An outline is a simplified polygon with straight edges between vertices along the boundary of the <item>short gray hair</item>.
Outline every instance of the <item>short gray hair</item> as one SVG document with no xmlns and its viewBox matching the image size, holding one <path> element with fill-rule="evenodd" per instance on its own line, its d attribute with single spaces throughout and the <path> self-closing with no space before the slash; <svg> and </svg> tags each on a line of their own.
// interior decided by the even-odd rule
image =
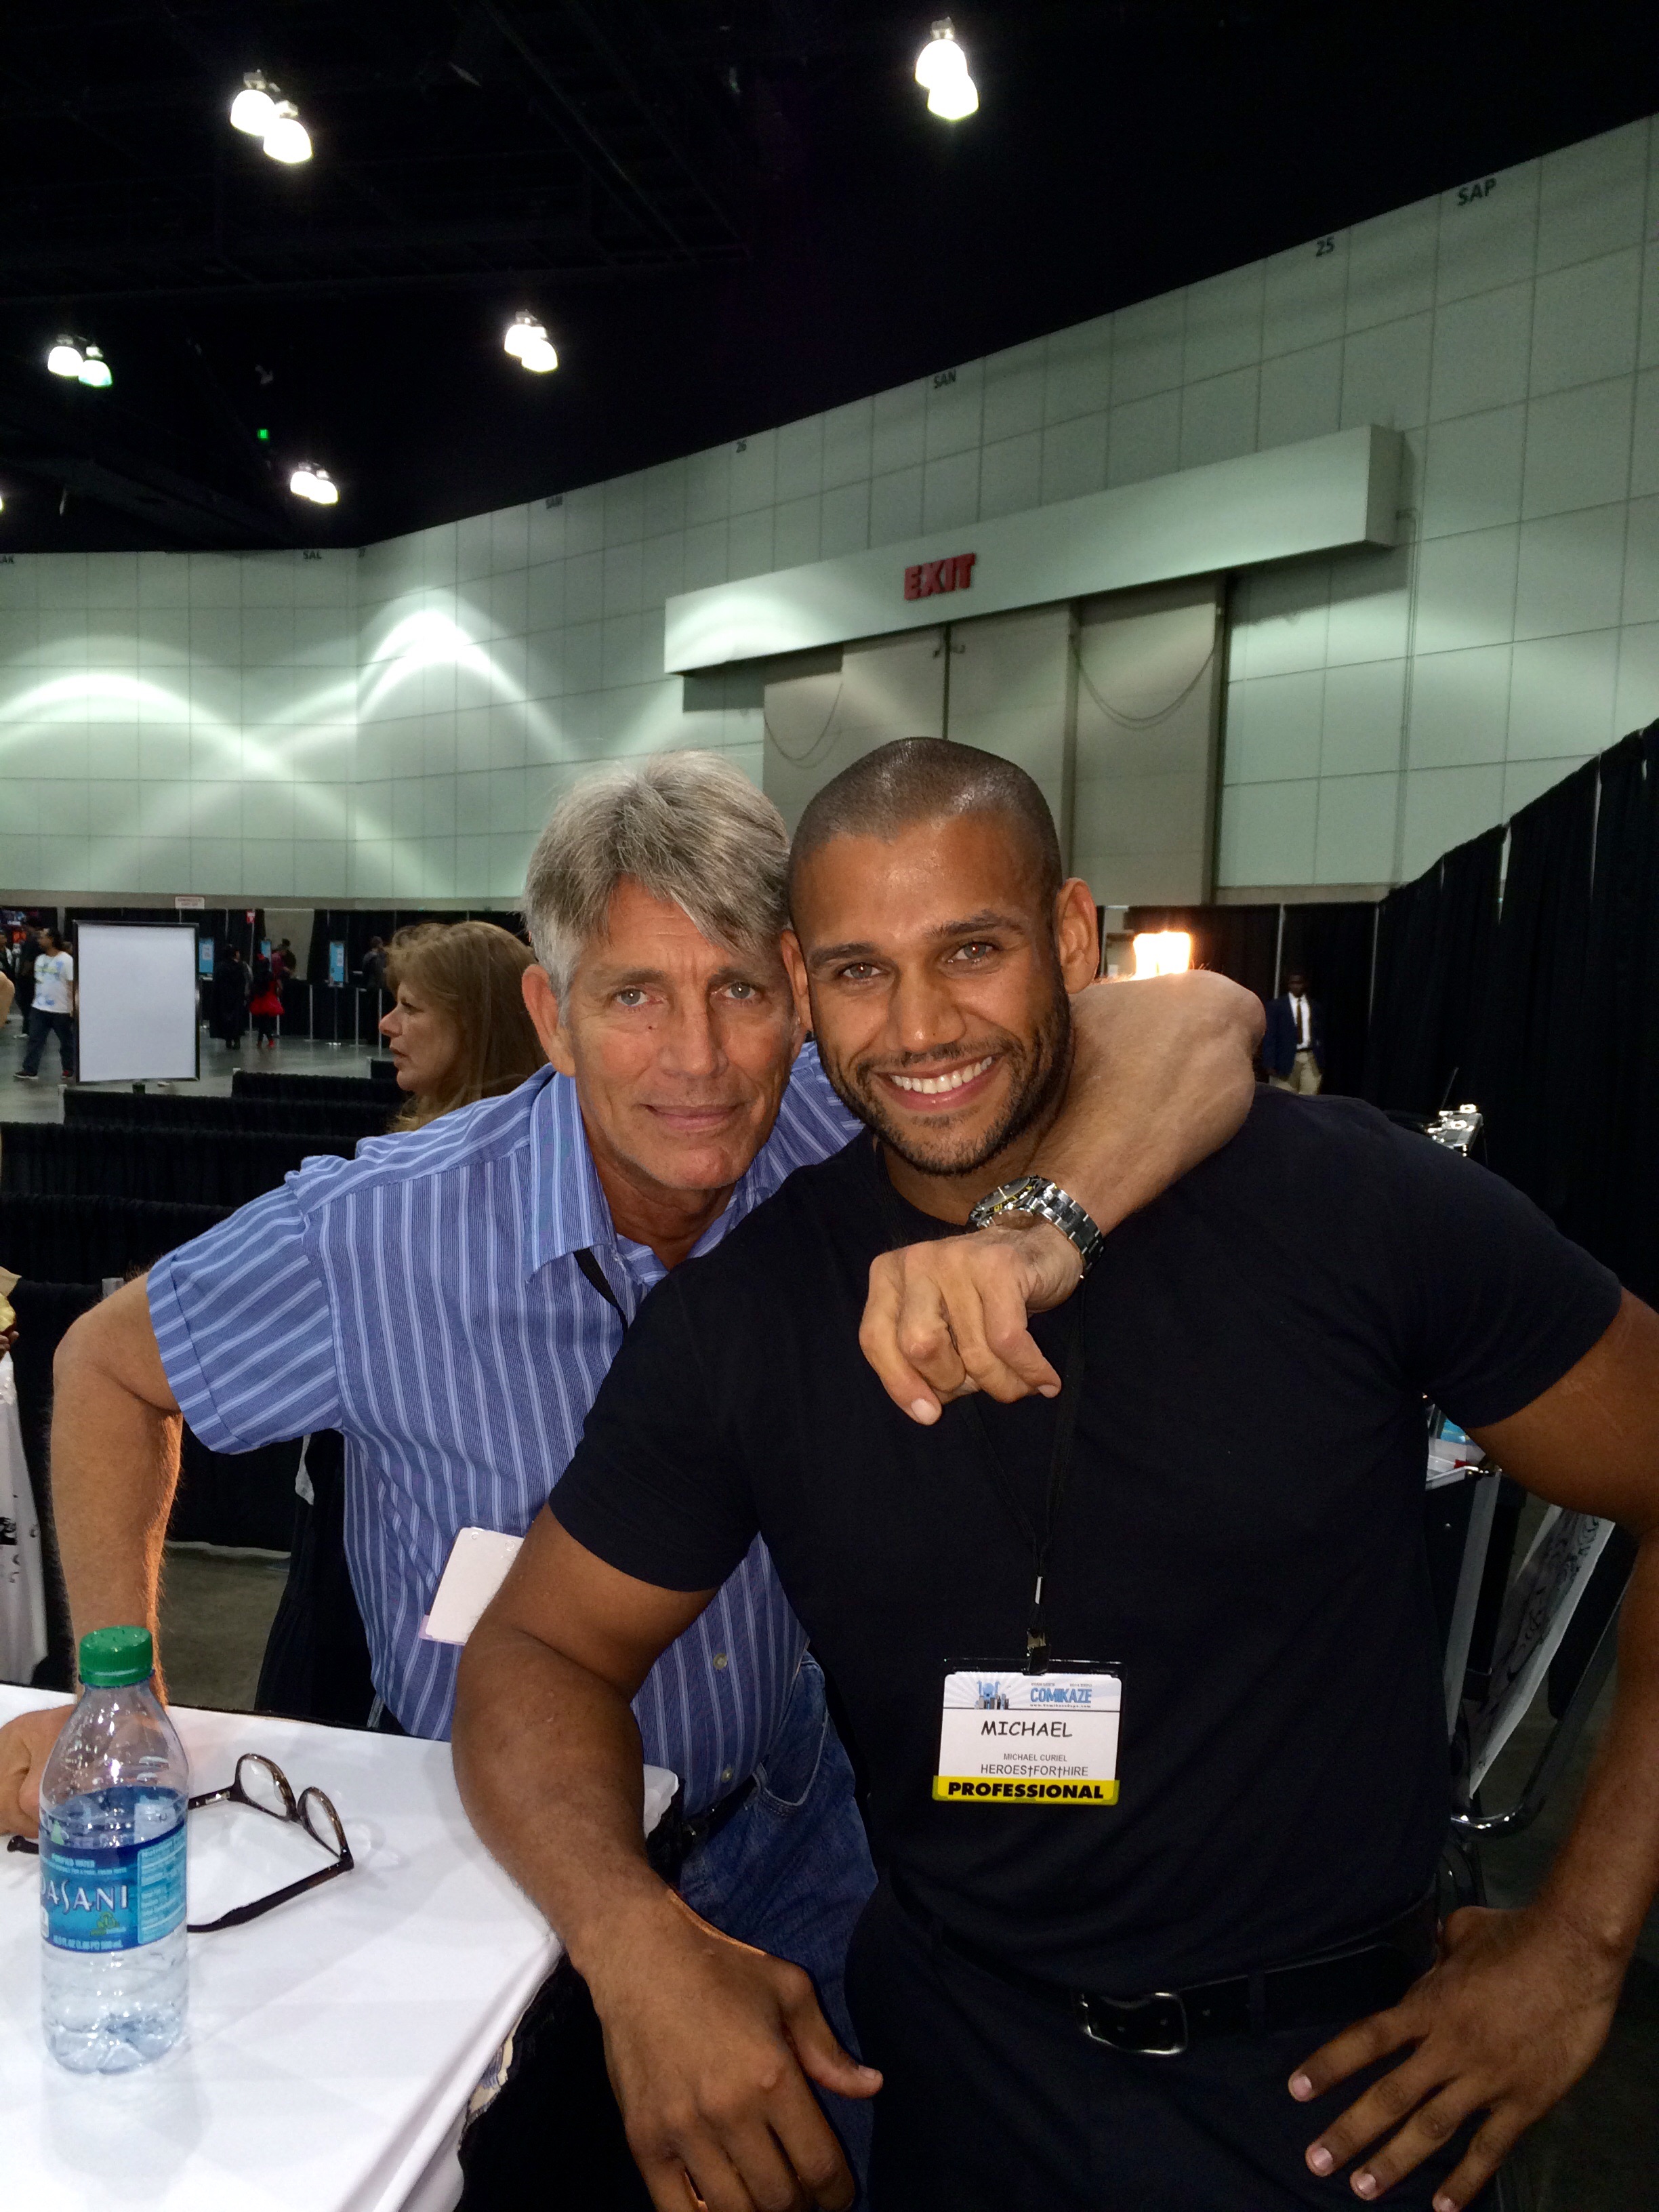
<svg viewBox="0 0 1659 2212">
<path fill-rule="evenodd" d="M 532 945 L 560 998 L 567 994 L 585 945 L 605 933 L 612 896 L 625 879 L 634 879 L 653 897 L 678 905 L 710 941 L 744 951 L 775 947 L 787 921 L 787 832 L 775 805 L 725 757 L 708 751 L 681 751 L 653 756 L 637 767 L 609 766 L 584 779 L 553 809 L 532 857 L 526 885 L 525 919 Z"/>
</svg>

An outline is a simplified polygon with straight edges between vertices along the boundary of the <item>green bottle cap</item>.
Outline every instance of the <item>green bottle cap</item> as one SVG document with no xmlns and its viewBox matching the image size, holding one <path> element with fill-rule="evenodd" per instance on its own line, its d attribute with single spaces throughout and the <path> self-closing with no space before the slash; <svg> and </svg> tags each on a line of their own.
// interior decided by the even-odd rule
<svg viewBox="0 0 1659 2212">
<path fill-rule="evenodd" d="M 123 1626 L 93 1631 L 82 1638 L 79 1646 L 79 1674 L 84 1686 L 123 1686 L 146 1681 L 154 1671 L 153 1640 L 149 1631 L 145 1627 Z"/>
</svg>

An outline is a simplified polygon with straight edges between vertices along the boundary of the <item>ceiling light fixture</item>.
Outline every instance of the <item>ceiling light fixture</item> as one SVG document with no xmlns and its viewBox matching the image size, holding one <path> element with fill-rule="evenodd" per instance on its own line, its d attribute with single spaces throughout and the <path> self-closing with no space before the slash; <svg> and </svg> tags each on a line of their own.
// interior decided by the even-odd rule
<svg viewBox="0 0 1659 2212">
<path fill-rule="evenodd" d="M 50 348 L 45 362 L 49 372 L 65 380 L 74 380 L 92 389 L 107 389 L 112 382 L 112 371 L 100 348 L 78 338 L 63 336 Z"/>
<path fill-rule="evenodd" d="M 256 70 L 244 74 L 244 88 L 234 99 L 229 110 L 229 120 L 234 129 L 264 139 L 276 117 L 276 103 L 271 96 L 271 89 L 262 72 Z"/>
<path fill-rule="evenodd" d="M 264 152 L 271 158 L 288 166 L 310 160 L 313 149 L 310 136 L 299 118 L 297 109 L 291 101 L 277 102 L 273 119 L 264 138 Z"/>
<path fill-rule="evenodd" d="M 558 367 L 558 356 L 544 325 L 529 311 L 520 311 L 507 327 L 503 338 L 504 350 L 519 360 L 525 369 L 538 374 L 549 373 Z"/>
<path fill-rule="evenodd" d="M 933 24 L 930 40 L 918 56 L 915 70 L 915 81 L 928 91 L 927 107 L 930 112 L 946 121 L 958 121 L 975 112 L 979 104 L 977 89 L 969 71 L 965 52 L 957 40 L 951 20 L 945 17 Z"/>
<path fill-rule="evenodd" d="M 338 489 L 327 471 L 307 461 L 295 468 L 290 475 L 289 488 L 291 493 L 321 505 L 332 505 L 338 502 Z"/>
<path fill-rule="evenodd" d="M 261 139 L 265 155 L 286 166 L 303 162 L 312 158 L 312 141 L 292 101 L 276 97 L 279 88 L 258 70 L 245 74 L 244 88 L 232 101 L 228 118 L 234 129 Z"/>
</svg>

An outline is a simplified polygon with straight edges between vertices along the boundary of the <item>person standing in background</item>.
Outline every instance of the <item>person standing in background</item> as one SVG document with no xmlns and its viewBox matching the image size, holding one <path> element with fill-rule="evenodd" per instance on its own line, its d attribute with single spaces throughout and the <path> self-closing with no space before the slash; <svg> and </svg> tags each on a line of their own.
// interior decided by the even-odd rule
<svg viewBox="0 0 1659 2212">
<path fill-rule="evenodd" d="M 228 943 L 222 950 L 215 968 L 210 993 L 211 1032 L 230 1050 L 239 1048 L 247 1029 L 252 981 L 246 962 L 237 946 Z"/>
<path fill-rule="evenodd" d="M 24 1061 L 13 1080 L 38 1082 L 40 1067 L 47 1036 L 55 1033 L 58 1042 L 63 1081 L 75 1081 L 75 961 L 53 930 L 44 927 L 40 933 L 40 949 L 33 963 L 33 995 L 27 1021 L 28 1042 Z"/>
<path fill-rule="evenodd" d="M 283 1011 L 277 971 L 274 960 L 261 954 L 255 961 L 252 972 L 252 994 L 249 1007 L 256 1035 L 256 1047 L 275 1046 L 277 1024 Z"/>
<path fill-rule="evenodd" d="M 1261 1055 L 1272 1086 L 1311 1097 L 1322 1089 L 1324 1052 L 1322 1006 L 1311 999 L 1307 979 L 1300 971 L 1293 971 L 1285 977 L 1285 992 L 1269 1004 Z"/>
<path fill-rule="evenodd" d="M 16 990 L 16 1005 L 20 1020 L 26 1030 L 33 1002 L 33 964 L 40 948 L 37 935 L 33 929 L 27 929 L 17 943 L 14 955 L 13 977 Z"/>
<path fill-rule="evenodd" d="M 383 939 L 379 934 L 373 936 L 362 963 L 361 973 L 364 988 L 379 990 L 386 988 L 387 955 Z"/>
<path fill-rule="evenodd" d="M 460 1107 L 511 1091 L 546 1064 L 546 1055 L 523 1000 L 522 977 L 535 958 L 531 948 L 507 931 L 480 920 L 427 924 L 401 929 L 382 958 L 386 985 L 396 992 L 396 1005 L 378 1025 L 390 1048 L 398 1085 L 411 1101 L 392 1126 L 398 1130 L 414 1129 Z"/>
</svg>

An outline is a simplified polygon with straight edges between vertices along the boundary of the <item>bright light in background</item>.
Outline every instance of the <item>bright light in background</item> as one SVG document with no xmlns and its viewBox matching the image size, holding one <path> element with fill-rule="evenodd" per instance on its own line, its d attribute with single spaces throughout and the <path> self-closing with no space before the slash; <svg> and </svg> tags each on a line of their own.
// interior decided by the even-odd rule
<svg viewBox="0 0 1659 2212">
<path fill-rule="evenodd" d="M 72 379 L 90 388 L 106 389 L 112 382 L 112 372 L 99 347 L 69 337 L 60 337 L 46 355 L 46 366 L 50 373 L 65 379 Z"/>
<path fill-rule="evenodd" d="M 228 119 L 234 129 L 261 139 L 265 155 L 289 166 L 311 159 L 313 144 L 293 102 L 276 97 L 278 88 L 258 70 L 245 73 L 244 88 L 232 100 Z"/>
<path fill-rule="evenodd" d="M 276 117 L 276 104 L 263 73 L 257 70 L 244 74 L 244 89 L 236 94 L 229 109 L 229 122 L 237 131 L 264 138 Z"/>
<path fill-rule="evenodd" d="M 944 120 L 958 121 L 975 112 L 979 105 L 977 89 L 969 71 L 964 51 L 956 39 L 952 23 L 947 17 L 933 23 L 930 40 L 919 54 L 915 69 L 915 81 L 928 91 L 928 111 Z"/>
<path fill-rule="evenodd" d="M 528 311 L 516 314 L 503 337 L 504 350 L 519 360 L 526 369 L 536 374 L 545 374 L 557 368 L 559 359 L 544 325 Z"/>
<path fill-rule="evenodd" d="M 1192 937 L 1186 932 L 1139 933 L 1133 937 L 1134 976 L 1140 977 L 1183 972 L 1192 968 Z"/>
<path fill-rule="evenodd" d="M 288 486 L 291 493 L 321 505 L 332 505 L 338 502 L 338 489 L 326 471 L 306 461 L 292 471 Z"/>
<path fill-rule="evenodd" d="M 274 118 L 264 137 L 263 151 L 275 161 L 289 165 L 303 162 L 311 159 L 313 149 L 310 136 L 299 118 L 297 108 L 290 101 L 277 102 Z"/>
</svg>

